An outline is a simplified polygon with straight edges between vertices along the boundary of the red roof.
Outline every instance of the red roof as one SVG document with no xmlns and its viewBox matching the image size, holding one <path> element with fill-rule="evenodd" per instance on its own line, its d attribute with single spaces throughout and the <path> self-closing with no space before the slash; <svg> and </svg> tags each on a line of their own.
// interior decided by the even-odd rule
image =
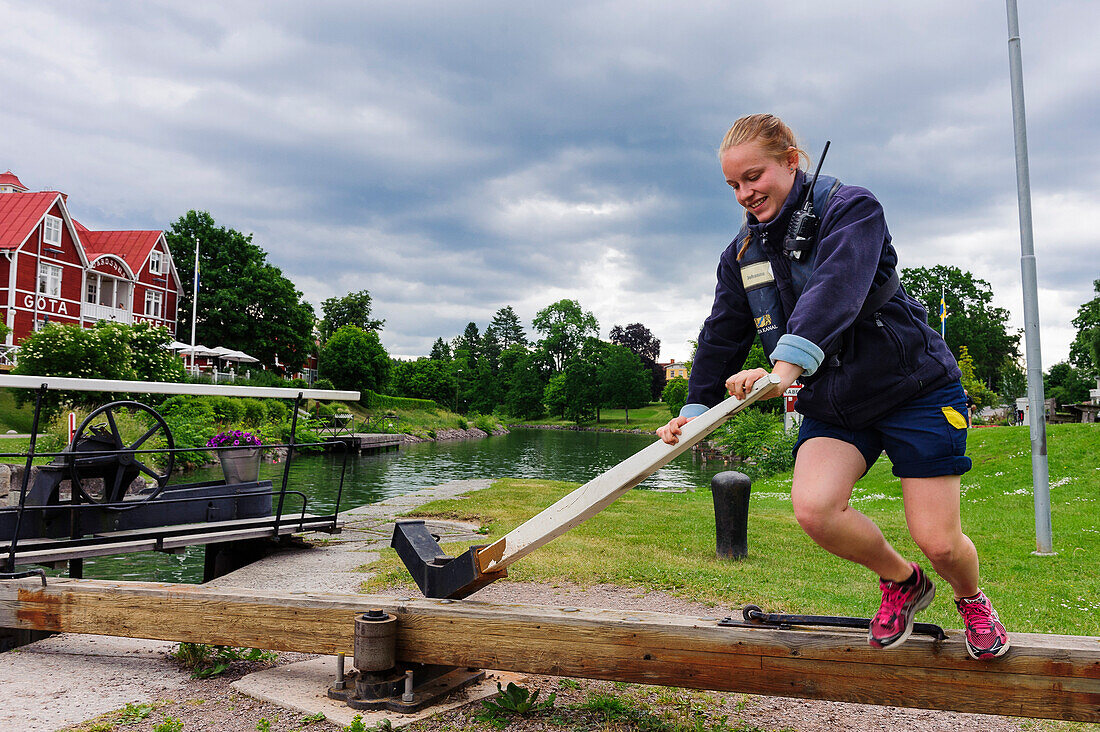
<svg viewBox="0 0 1100 732">
<path fill-rule="evenodd" d="M 38 192 L 36 193 L 16 193 L 0 194 L 0 249 L 14 249 L 20 246 L 54 204 L 60 194 L 56 192 Z"/>
<path fill-rule="evenodd" d="M 77 224 L 80 237 L 90 262 L 103 254 L 111 254 L 123 258 L 133 271 L 137 272 L 143 265 L 162 233 L 161 231 L 90 231 L 81 225 Z"/>
<path fill-rule="evenodd" d="M 0 185 L 12 185 L 21 188 L 23 192 L 28 190 L 26 186 L 22 184 L 16 175 L 12 173 L 9 168 L 5 173 L 0 174 Z"/>
</svg>

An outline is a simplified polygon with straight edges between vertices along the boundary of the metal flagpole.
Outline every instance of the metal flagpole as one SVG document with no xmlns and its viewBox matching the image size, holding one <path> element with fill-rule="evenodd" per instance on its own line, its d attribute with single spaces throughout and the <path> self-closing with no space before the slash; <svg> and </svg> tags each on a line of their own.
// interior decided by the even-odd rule
<svg viewBox="0 0 1100 732">
<path fill-rule="evenodd" d="M 941 281 L 941 298 L 940 309 L 941 331 L 941 338 L 945 338 L 946 305 L 945 300 L 945 287 Z"/>
<path fill-rule="evenodd" d="M 193 302 L 192 315 L 191 338 L 191 371 L 195 373 L 196 322 L 197 310 L 197 298 L 199 275 L 199 241 L 197 235 L 193 235 L 195 243 L 194 275 L 193 280 Z"/>
<path fill-rule="evenodd" d="M 1053 554 L 1044 398 L 1041 361 L 1036 264 L 1034 249 L 1028 160 L 1019 26 L 1016 0 L 1006 0 L 1009 37 L 1009 52 L 1020 227 L 1025 345 L 1030 416 L 1029 423 L 1032 457 L 1033 488 L 1036 532 L 1036 554 L 1043 555 Z"/>
</svg>

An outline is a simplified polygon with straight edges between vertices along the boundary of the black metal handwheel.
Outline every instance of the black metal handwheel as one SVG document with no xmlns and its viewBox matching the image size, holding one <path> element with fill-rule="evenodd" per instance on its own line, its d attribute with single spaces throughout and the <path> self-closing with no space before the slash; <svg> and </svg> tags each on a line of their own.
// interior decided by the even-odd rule
<svg viewBox="0 0 1100 732">
<path fill-rule="evenodd" d="M 130 508 L 150 500 L 157 496 L 167 484 L 174 464 L 174 441 L 167 423 L 154 409 L 135 401 L 116 401 L 97 408 L 87 416 L 75 432 L 72 444 L 67 448 L 72 490 L 88 502 L 104 504 L 109 508 L 120 509 Z M 143 414 L 153 423 L 150 428 L 128 445 L 123 437 L 116 416 L 122 410 Z M 153 490 L 143 491 L 141 501 L 129 501 L 133 505 L 122 506 L 127 491 L 132 482 L 142 473 L 155 483 Z M 103 480 L 103 491 L 101 495 L 87 489 L 86 482 L 97 478 Z M 144 448 L 151 438 L 161 436 L 164 447 Z M 137 452 L 144 449 L 152 449 L 156 452 Z"/>
</svg>

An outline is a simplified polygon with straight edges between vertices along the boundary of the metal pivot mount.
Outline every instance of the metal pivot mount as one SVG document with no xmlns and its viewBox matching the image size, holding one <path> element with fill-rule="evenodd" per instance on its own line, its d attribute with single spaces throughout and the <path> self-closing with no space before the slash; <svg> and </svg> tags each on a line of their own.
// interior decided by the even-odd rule
<svg viewBox="0 0 1100 732">
<path fill-rule="evenodd" d="M 676 444 L 667 444 L 659 440 L 584 484 L 488 546 L 474 546 L 458 557 L 453 558 L 445 554 L 421 521 L 396 522 L 391 544 L 426 597 L 461 599 L 505 575 L 508 566 L 595 515 L 676 457 L 688 450 L 741 410 L 770 393 L 780 381 L 778 376 L 768 374 L 758 380 L 744 399 L 731 397 L 684 424 Z"/>
<path fill-rule="evenodd" d="M 328 689 L 328 696 L 358 710 L 387 710 L 402 713 L 412 713 L 432 704 L 448 694 L 484 679 L 486 672 L 476 669 L 461 669 L 449 666 L 412 663 L 396 663 L 397 617 L 380 609 L 371 609 L 356 618 L 354 644 L 354 670 L 345 674 L 343 654 L 338 657 L 337 681 Z"/>
</svg>

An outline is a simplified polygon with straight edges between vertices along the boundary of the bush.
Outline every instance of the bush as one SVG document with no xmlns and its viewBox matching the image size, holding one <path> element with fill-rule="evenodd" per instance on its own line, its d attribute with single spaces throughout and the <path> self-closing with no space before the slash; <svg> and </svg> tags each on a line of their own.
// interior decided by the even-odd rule
<svg viewBox="0 0 1100 732">
<path fill-rule="evenodd" d="M 326 378 L 321 378 L 314 381 L 312 388 L 320 390 L 334 390 L 335 388 L 332 381 Z"/>
<path fill-rule="evenodd" d="M 751 408 L 743 411 L 734 417 L 718 434 L 717 442 L 730 448 L 733 453 L 743 460 L 748 458 L 757 459 L 761 454 L 763 448 L 776 433 L 782 431 L 782 418 Z"/>
<path fill-rule="evenodd" d="M 206 410 L 197 410 L 189 411 L 181 408 L 168 413 L 161 413 L 171 430 L 176 448 L 202 448 L 215 431 L 213 413 L 209 406 L 203 403 Z M 184 470 L 192 469 L 212 461 L 211 453 L 203 451 L 177 452 L 174 459 L 177 467 Z"/>
<path fill-rule="evenodd" d="M 370 390 L 362 390 L 359 403 L 373 410 L 385 409 L 434 410 L 439 409 L 439 405 L 432 400 L 391 396 L 379 394 Z"/>
<path fill-rule="evenodd" d="M 686 379 L 678 377 L 667 382 L 662 392 L 661 397 L 663 401 L 667 404 L 670 412 L 673 417 L 678 416 L 681 409 L 686 404 L 688 389 L 688 383 Z"/>
<path fill-rule="evenodd" d="M 235 400 L 231 398 L 223 396 L 210 396 L 206 398 L 214 412 L 216 422 L 223 424 L 234 424 L 241 421 L 243 414 L 243 407 Z"/>
<path fill-rule="evenodd" d="M 260 369 L 251 372 L 250 377 L 244 380 L 238 378 L 237 385 L 244 385 L 262 387 L 275 387 L 280 388 L 288 386 L 287 381 L 274 372 Z"/>
<path fill-rule="evenodd" d="M 192 415 L 212 424 L 215 418 L 213 409 L 208 401 L 203 398 L 189 395 L 176 395 L 170 397 L 162 402 L 157 411 L 167 419 L 169 416 Z"/>
<path fill-rule="evenodd" d="M 795 429 L 790 431 L 781 431 L 778 435 L 774 435 L 768 442 L 761 447 L 761 455 L 757 458 L 756 465 L 749 468 L 749 474 L 754 479 L 767 477 L 771 475 L 793 469 L 794 460 L 793 449 L 798 437 L 798 431 Z"/>
<path fill-rule="evenodd" d="M 285 402 L 274 398 L 269 398 L 262 401 L 266 412 L 266 417 L 269 422 L 280 423 L 286 420 L 289 414 L 290 409 Z"/>
<path fill-rule="evenodd" d="M 491 435 L 495 430 L 497 426 L 497 422 L 493 417 L 486 415 L 472 415 L 474 420 L 474 425 L 479 429 Z"/>
<path fill-rule="evenodd" d="M 242 410 L 242 415 L 241 420 L 243 424 L 253 427 L 259 426 L 267 417 L 267 412 L 264 402 L 258 399 L 252 398 L 238 400 Z"/>
<path fill-rule="evenodd" d="M 792 449 L 797 439 L 797 430 L 785 431 L 782 415 L 768 413 L 751 407 L 740 413 L 716 433 L 715 441 L 724 446 L 741 459 L 753 461 L 743 469 L 755 480 L 790 469 L 793 465 Z"/>
<path fill-rule="evenodd" d="M 319 446 L 304 447 L 299 445 L 306 443 L 318 443 L 323 441 L 318 431 L 319 425 L 315 420 L 299 419 L 295 434 L 295 452 L 319 452 L 324 449 Z M 289 442 L 291 434 L 291 422 L 285 422 L 282 426 L 280 437 L 282 442 Z"/>
</svg>

